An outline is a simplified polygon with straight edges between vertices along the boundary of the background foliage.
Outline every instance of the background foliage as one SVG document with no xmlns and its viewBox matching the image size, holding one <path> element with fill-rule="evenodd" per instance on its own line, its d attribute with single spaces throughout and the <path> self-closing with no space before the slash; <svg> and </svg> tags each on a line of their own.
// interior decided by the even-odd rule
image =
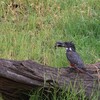
<svg viewBox="0 0 100 100">
<path fill-rule="evenodd" d="M 1 0 L 0 3 L 0 58 L 11 59 L 20 60 L 31 59 L 43 64 L 56 67 L 61 66 L 68 66 L 68 63 L 66 59 L 65 53 L 65 49 L 61 48 L 55 50 L 54 46 L 56 41 L 73 41 L 76 45 L 77 51 L 81 56 L 85 63 L 94 63 L 100 61 L 100 4 L 99 0 L 14 0 Z"/>
</svg>

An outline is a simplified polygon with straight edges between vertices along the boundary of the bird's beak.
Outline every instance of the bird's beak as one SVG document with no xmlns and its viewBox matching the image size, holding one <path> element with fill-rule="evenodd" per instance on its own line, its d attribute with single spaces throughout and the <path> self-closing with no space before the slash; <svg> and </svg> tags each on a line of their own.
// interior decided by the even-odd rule
<svg viewBox="0 0 100 100">
<path fill-rule="evenodd" d="M 55 48 L 60 47 L 65 47 L 65 43 L 63 42 L 56 42 L 55 44 Z"/>
</svg>

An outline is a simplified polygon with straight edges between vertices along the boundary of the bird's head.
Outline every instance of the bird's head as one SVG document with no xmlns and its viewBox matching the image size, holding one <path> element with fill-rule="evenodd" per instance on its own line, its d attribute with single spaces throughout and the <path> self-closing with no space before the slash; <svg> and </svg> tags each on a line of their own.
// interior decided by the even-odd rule
<svg viewBox="0 0 100 100">
<path fill-rule="evenodd" d="M 75 51 L 76 50 L 75 45 L 73 42 L 56 42 L 55 47 L 62 47 L 66 48 L 67 51 Z"/>
</svg>

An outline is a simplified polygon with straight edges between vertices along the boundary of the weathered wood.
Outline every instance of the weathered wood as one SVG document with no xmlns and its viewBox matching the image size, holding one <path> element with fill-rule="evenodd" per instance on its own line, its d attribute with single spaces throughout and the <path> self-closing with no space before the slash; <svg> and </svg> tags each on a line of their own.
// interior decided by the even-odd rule
<svg viewBox="0 0 100 100">
<path fill-rule="evenodd" d="M 50 85 L 52 82 L 52 84 L 56 82 L 58 85 L 58 87 L 63 87 L 65 84 L 66 88 L 68 88 L 70 84 L 70 81 L 73 85 L 74 83 L 74 87 L 79 89 L 80 87 L 81 82 L 85 90 L 87 96 L 90 96 L 92 89 L 95 90 L 99 89 L 100 77 L 100 63 L 86 65 L 87 70 L 92 74 L 94 78 L 91 77 L 86 74 L 83 73 L 71 72 L 69 67 L 57 68 L 47 66 L 39 64 L 31 60 L 20 61 L 8 60 L 4 59 L 0 59 L 0 93 L 2 93 L 4 100 L 21 100 L 22 95 L 23 91 L 25 93 L 29 93 L 32 89 L 36 89 L 40 87 L 47 87 L 47 89 Z M 24 96 L 25 98 L 27 100 L 29 99 Z M 93 84 L 95 83 L 96 85 Z"/>
</svg>

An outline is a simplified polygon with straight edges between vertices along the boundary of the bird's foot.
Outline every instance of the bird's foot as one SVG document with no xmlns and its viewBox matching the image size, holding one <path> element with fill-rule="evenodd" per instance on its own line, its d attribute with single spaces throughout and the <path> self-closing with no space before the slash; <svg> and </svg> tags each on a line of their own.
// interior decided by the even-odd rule
<svg viewBox="0 0 100 100">
<path fill-rule="evenodd" d="M 69 70 L 69 74 L 70 73 L 76 72 L 75 68 L 70 68 Z"/>
</svg>

